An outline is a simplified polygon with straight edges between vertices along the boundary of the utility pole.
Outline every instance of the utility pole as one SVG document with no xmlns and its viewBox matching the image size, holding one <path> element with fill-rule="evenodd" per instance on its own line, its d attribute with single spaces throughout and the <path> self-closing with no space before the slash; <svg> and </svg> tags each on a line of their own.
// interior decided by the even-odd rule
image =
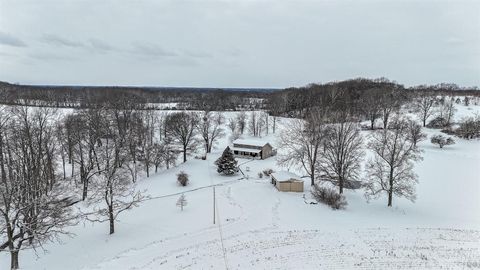
<svg viewBox="0 0 480 270">
<path fill-rule="evenodd" d="M 213 224 L 215 224 L 215 217 L 216 213 L 215 212 L 216 204 L 215 199 L 216 201 L 215 196 L 215 186 L 213 186 Z"/>
</svg>

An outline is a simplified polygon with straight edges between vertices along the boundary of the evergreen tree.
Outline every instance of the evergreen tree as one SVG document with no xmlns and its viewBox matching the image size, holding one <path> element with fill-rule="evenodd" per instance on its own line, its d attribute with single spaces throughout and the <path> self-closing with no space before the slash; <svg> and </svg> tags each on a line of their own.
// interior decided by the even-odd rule
<svg viewBox="0 0 480 270">
<path fill-rule="evenodd" d="M 237 162 L 234 157 L 233 153 L 229 147 L 227 147 L 220 158 L 216 160 L 215 164 L 218 166 L 217 171 L 218 173 L 222 173 L 226 175 L 231 175 L 237 172 L 238 172 Z"/>
</svg>

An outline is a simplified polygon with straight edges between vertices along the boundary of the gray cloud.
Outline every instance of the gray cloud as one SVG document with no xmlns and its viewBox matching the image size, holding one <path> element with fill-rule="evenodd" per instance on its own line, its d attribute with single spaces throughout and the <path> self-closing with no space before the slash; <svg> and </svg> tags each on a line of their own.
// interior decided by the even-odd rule
<svg viewBox="0 0 480 270">
<path fill-rule="evenodd" d="M 64 55 L 53 53 L 43 52 L 39 52 L 41 53 L 30 53 L 28 56 L 31 58 L 40 60 L 45 61 L 70 61 L 78 59 L 78 58 L 71 55 Z"/>
<path fill-rule="evenodd" d="M 184 53 L 184 55 L 188 57 L 199 58 L 213 58 L 213 55 L 209 53 L 199 51 L 195 51 L 185 50 Z"/>
<path fill-rule="evenodd" d="M 44 34 L 40 39 L 42 42 L 53 45 L 57 46 L 72 47 L 82 47 L 86 46 L 83 43 L 71 40 L 52 34 Z"/>
<path fill-rule="evenodd" d="M 16 47 L 26 47 L 27 45 L 20 39 L 8 33 L 2 32 L 0 32 L 0 44 L 2 45 L 6 45 Z"/>
<path fill-rule="evenodd" d="M 88 41 L 90 48 L 96 51 L 102 52 L 113 51 L 117 49 L 114 47 L 102 40 L 95 38 L 90 38 Z"/>
<path fill-rule="evenodd" d="M 42 83 L 71 83 L 141 85 L 182 85 L 220 87 L 283 87 L 304 85 L 313 82 L 324 82 L 361 76 L 373 78 L 384 76 L 407 85 L 428 83 L 453 82 L 462 85 L 480 85 L 480 33 L 477 28 L 480 15 L 480 1 L 460 0 L 456 1 L 362 0 L 353 1 L 265 0 L 162 1 L 152 0 L 132 1 L 128 4 L 98 0 L 29 2 L 1 0 L 0 61 L 9 62 L 8 68 L 0 68 L 0 77 L 6 80 L 24 81 Z M 27 58 L 33 62 L 35 69 L 20 62 Z M 36 38 L 27 39 L 35 34 L 34 29 L 42 34 Z M 97 71 L 99 67 L 103 71 L 100 77 Z"/>
<path fill-rule="evenodd" d="M 179 55 L 178 53 L 174 51 L 168 50 L 156 44 L 150 43 L 144 43 L 136 42 L 134 43 L 133 44 L 133 48 L 132 53 L 156 57 L 178 57 Z"/>
</svg>

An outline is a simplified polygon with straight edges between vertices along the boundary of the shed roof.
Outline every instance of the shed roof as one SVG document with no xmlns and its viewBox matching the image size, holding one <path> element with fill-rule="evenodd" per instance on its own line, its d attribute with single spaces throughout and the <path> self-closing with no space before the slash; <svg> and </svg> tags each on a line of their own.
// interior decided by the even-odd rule
<svg viewBox="0 0 480 270">
<path fill-rule="evenodd" d="M 254 146 L 262 147 L 269 143 L 269 142 L 261 140 L 255 139 L 238 139 L 234 141 L 233 140 L 233 144 L 249 145 Z"/>
<path fill-rule="evenodd" d="M 303 181 L 299 176 L 293 173 L 285 171 L 279 171 L 281 172 L 276 172 L 271 174 L 275 179 L 276 181 L 281 182 L 289 181 L 293 179 L 294 180 L 299 181 Z"/>
</svg>

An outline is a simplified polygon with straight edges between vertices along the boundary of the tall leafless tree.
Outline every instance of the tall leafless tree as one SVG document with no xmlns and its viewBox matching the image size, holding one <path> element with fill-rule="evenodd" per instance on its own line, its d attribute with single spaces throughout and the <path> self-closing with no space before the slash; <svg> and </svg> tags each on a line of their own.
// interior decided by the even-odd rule
<svg viewBox="0 0 480 270">
<path fill-rule="evenodd" d="M 325 130 L 326 128 L 324 114 L 317 108 L 315 112 L 311 112 L 306 120 L 292 119 L 290 121 L 280 135 L 279 146 L 285 152 L 279 154 L 277 158 L 278 164 L 285 167 L 298 167 L 299 169 L 303 169 L 310 178 L 312 187 L 315 184 L 316 170 L 321 153 L 325 137 Z"/>
<path fill-rule="evenodd" d="M 326 134 L 323 154 L 321 158 L 321 162 L 320 171 L 325 174 L 328 178 L 338 182 L 339 192 L 342 195 L 346 180 L 356 180 L 361 166 L 361 162 L 363 154 L 362 148 L 363 142 L 359 130 L 358 123 L 354 122 L 350 119 L 341 117 L 339 122 L 334 124 L 329 125 Z"/>
<path fill-rule="evenodd" d="M 168 115 L 166 119 L 166 128 L 167 136 L 169 136 L 175 141 L 181 145 L 183 154 L 183 162 L 187 162 L 187 153 L 196 149 L 197 142 L 195 137 L 197 133 L 196 125 L 197 126 L 199 122 L 198 116 L 194 113 L 180 112 L 178 113 L 173 113 Z"/>
<path fill-rule="evenodd" d="M 374 131 L 376 119 L 377 120 L 381 115 L 380 110 L 380 105 L 379 101 L 380 95 L 378 94 L 379 90 L 377 89 L 370 89 L 372 90 L 367 90 L 362 98 L 361 102 L 362 106 L 362 111 L 370 122 L 370 129 Z"/>
<path fill-rule="evenodd" d="M 222 126 L 224 122 L 224 117 L 222 113 L 216 112 L 204 112 L 203 116 L 199 123 L 198 129 L 200 134 L 202 137 L 204 144 L 206 153 L 210 153 L 214 144 L 217 140 L 225 135 Z"/>
<path fill-rule="evenodd" d="M 244 134 L 245 129 L 247 125 L 247 116 L 245 112 L 243 111 L 237 115 L 237 122 L 239 130 L 241 134 Z"/>
<path fill-rule="evenodd" d="M 421 159 L 420 151 L 408 137 L 408 124 L 405 120 L 398 118 L 394 118 L 389 128 L 391 129 L 375 132 L 372 136 L 369 147 L 374 153 L 374 157 L 368 163 L 367 168 L 368 178 L 366 188 L 366 198 L 373 198 L 379 197 L 382 193 L 386 193 L 388 197 L 387 204 L 390 208 L 393 204 L 393 195 L 407 198 L 412 201 L 416 200 L 415 189 L 415 184 L 418 182 L 417 177 L 413 170 L 414 162 Z"/>
<path fill-rule="evenodd" d="M 421 93 L 415 100 L 414 103 L 415 109 L 417 113 L 423 124 L 423 127 L 425 127 L 428 119 L 430 117 L 434 114 L 435 100 L 437 99 L 433 95 L 425 93 Z"/>
<path fill-rule="evenodd" d="M 93 218 L 89 217 L 90 220 L 102 222 L 109 221 L 109 234 L 115 233 L 115 220 L 117 220 L 119 214 L 136 206 L 145 198 L 142 192 L 136 190 L 134 185 L 130 179 L 127 166 L 119 166 L 131 161 L 128 146 L 121 142 L 122 139 L 116 130 L 117 126 L 114 123 L 113 119 L 108 119 L 104 123 L 104 127 L 105 132 L 100 138 L 96 149 L 98 164 L 100 168 L 99 174 L 93 179 L 92 184 L 94 186 L 92 198 L 89 202 L 93 206 L 94 212 L 88 214 L 93 214 Z M 103 200 L 105 207 L 100 206 Z"/>
</svg>

